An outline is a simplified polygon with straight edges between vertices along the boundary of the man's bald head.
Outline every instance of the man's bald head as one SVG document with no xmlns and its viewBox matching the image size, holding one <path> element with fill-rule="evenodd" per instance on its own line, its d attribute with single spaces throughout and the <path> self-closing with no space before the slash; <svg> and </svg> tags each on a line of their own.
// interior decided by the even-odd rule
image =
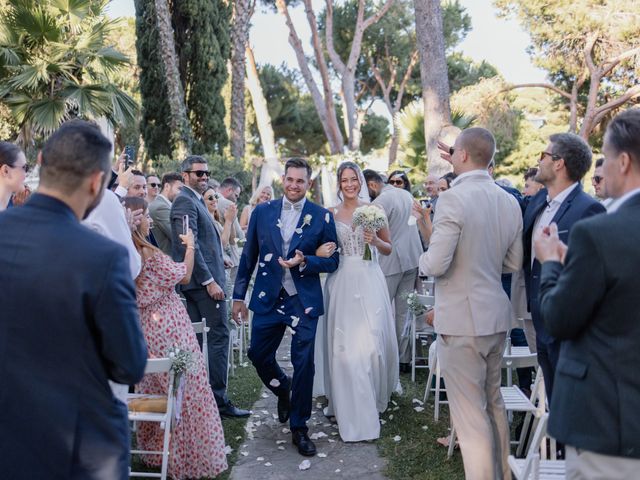
<svg viewBox="0 0 640 480">
<path fill-rule="evenodd" d="M 458 144 L 459 148 L 464 149 L 470 157 L 473 164 L 486 169 L 493 158 L 495 151 L 495 140 L 491 132 L 483 128 L 477 127 L 464 129 L 458 138 Z"/>
</svg>

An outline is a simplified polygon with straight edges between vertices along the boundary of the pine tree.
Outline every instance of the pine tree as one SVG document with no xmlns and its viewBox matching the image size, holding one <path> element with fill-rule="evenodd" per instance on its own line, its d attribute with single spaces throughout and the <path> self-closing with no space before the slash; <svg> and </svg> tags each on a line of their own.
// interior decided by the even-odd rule
<svg viewBox="0 0 640 480">
<path fill-rule="evenodd" d="M 156 18 L 154 0 L 136 0 L 136 44 L 142 103 L 142 111 L 140 129 L 149 157 L 155 158 L 161 155 L 171 156 L 172 148 L 171 142 L 170 109 L 167 99 L 167 91 L 163 66 L 159 51 L 160 46 Z"/>
<path fill-rule="evenodd" d="M 228 75 L 226 65 L 230 55 L 230 40 L 229 36 L 230 8 L 224 0 L 175 0 L 170 3 L 175 40 L 175 45 L 187 111 L 193 135 L 193 153 L 221 153 L 229 140 L 224 124 L 225 108 L 221 92 Z M 154 0 L 136 0 L 138 62 L 140 67 L 140 85 L 143 107 L 141 130 L 150 157 L 154 158 L 161 154 L 170 155 L 173 150 L 169 123 L 170 111 L 167 99 L 166 79 L 158 49 L 160 48 L 154 4 Z"/>
</svg>

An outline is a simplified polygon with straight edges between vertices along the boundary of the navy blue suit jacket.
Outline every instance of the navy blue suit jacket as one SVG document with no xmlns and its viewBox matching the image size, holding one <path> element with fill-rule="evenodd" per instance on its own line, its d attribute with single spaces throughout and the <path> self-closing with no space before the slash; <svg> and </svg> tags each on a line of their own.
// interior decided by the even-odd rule
<svg viewBox="0 0 640 480">
<path fill-rule="evenodd" d="M 282 288 L 283 269 L 278 262 L 279 257 L 288 259 L 293 257 L 296 249 L 302 251 L 306 259 L 306 268 L 301 272 L 298 266 L 291 269 L 292 277 L 301 302 L 310 317 L 317 317 L 325 313 L 319 273 L 336 271 L 339 262 L 338 251 L 328 258 L 315 257 L 316 248 L 327 242 L 337 243 L 337 237 L 333 215 L 326 209 L 307 200 L 304 205 L 297 228 L 291 240 L 289 252 L 282 252 L 283 240 L 278 226 L 282 207 L 282 198 L 256 206 L 251 216 L 246 236 L 246 242 L 241 256 L 233 294 L 233 298 L 244 300 L 256 263 L 259 264 L 249 308 L 259 314 L 265 314 L 272 310 Z M 309 220 L 304 227 L 305 217 Z"/>
<path fill-rule="evenodd" d="M 0 213 L 0 380 L 0 475 L 4 478 L 67 479 L 83 465 L 98 470 L 103 462 L 117 462 L 123 477 L 127 477 L 129 438 L 126 406 L 112 395 L 108 379 L 125 384 L 136 384 L 143 375 L 148 353 L 138 319 L 134 284 L 131 278 L 126 249 L 80 224 L 69 207 L 58 199 L 35 193 L 24 206 Z M 97 478 L 86 471 L 80 474 L 83 478 Z"/>
<path fill-rule="evenodd" d="M 540 213 L 547 207 L 547 189 L 543 188 L 529 201 L 524 214 L 523 225 L 524 259 L 525 281 L 529 311 L 532 315 L 532 319 L 538 336 L 541 340 L 547 342 L 552 340 L 544 329 L 543 321 L 540 315 L 538 296 L 540 287 L 540 264 L 537 259 L 531 262 L 532 254 L 531 246 L 534 224 Z M 569 234 L 573 225 L 578 221 L 596 214 L 605 212 L 605 208 L 596 200 L 583 191 L 581 185 L 577 185 L 570 193 L 562 203 L 551 221 L 557 223 L 560 239 L 568 245 Z"/>
</svg>

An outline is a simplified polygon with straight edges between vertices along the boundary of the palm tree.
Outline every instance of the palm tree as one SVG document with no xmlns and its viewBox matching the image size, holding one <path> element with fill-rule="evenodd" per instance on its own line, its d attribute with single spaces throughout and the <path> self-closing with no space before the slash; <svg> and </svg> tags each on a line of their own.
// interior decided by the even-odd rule
<svg viewBox="0 0 640 480">
<path fill-rule="evenodd" d="M 9 107 L 20 130 L 19 138 L 25 148 L 31 144 L 34 135 L 48 135 L 68 118 L 79 117 L 94 119 L 105 117 L 113 126 L 134 121 L 138 110 L 136 102 L 111 81 L 112 75 L 129 62 L 126 56 L 105 43 L 108 33 L 117 25 L 116 21 L 107 19 L 104 12 L 109 0 L 8 0 L 0 22 L 0 98 Z"/>
<path fill-rule="evenodd" d="M 427 145 L 425 138 L 424 119 L 424 103 L 421 98 L 415 100 L 409 104 L 394 116 L 394 122 L 399 133 L 400 141 L 400 149 L 404 154 L 403 166 L 411 170 L 415 169 L 424 173 L 427 169 L 426 161 Z M 451 114 L 452 125 L 461 129 L 471 127 L 476 120 L 476 116 L 469 116 L 465 115 L 461 112 L 453 110 Z"/>
</svg>

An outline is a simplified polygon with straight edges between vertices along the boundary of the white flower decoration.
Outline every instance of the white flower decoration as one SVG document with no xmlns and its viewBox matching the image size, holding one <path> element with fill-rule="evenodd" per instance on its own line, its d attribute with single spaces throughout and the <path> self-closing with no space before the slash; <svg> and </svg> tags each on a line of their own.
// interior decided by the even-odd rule
<svg viewBox="0 0 640 480">
<path fill-rule="evenodd" d="M 271 260 L 273 256 L 273 254 L 271 253 L 269 253 L 264 256 L 264 261 L 267 262 L 271 261 Z"/>
<path fill-rule="evenodd" d="M 303 219 L 303 226 L 308 225 L 310 225 L 312 219 L 312 215 L 310 214 L 306 214 Z"/>
<path fill-rule="evenodd" d="M 261 291 L 258 296 L 258 298 L 262 298 L 266 296 L 266 293 L 263 291 Z"/>
<path fill-rule="evenodd" d="M 303 231 L 302 228 L 297 228 L 296 230 L 295 228 L 295 233 L 300 234 L 302 234 Z"/>
<path fill-rule="evenodd" d="M 330 214 L 328 211 L 325 215 L 325 221 L 326 223 L 330 223 Z"/>
<path fill-rule="evenodd" d="M 292 315 L 292 316 L 289 317 L 292 319 L 292 327 L 294 327 L 295 328 L 298 324 L 300 320 L 300 318 Z"/>
</svg>

